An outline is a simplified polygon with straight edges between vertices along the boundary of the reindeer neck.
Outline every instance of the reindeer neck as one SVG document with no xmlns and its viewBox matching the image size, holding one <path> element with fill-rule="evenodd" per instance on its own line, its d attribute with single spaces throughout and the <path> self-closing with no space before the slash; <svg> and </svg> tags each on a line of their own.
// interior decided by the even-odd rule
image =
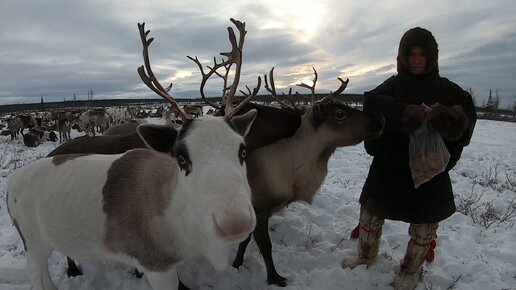
<svg viewBox="0 0 516 290">
<path fill-rule="evenodd" d="M 330 146 L 326 134 L 313 126 L 309 121 L 310 116 L 308 112 L 302 119 L 301 125 L 293 136 L 264 147 L 259 148 L 250 154 L 247 161 L 248 177 L 253 193 L 253 203 L 256 212 L 274 212 L 292 201 L 300 200 L 311 203 L 315 194 L 319 189 L 326 176 L 328 161 L 335 148 Z"/>
<path fill-rule="evenodd" d="M 311 124 L 311 112 L 309 111 L 303 116 L 301 125 L 295 134 L 289 140 L 288 150 L 296 153 L 291 156 L 302 157 L 304 158 L 297 158 L 292 162 L 302 167 L 302 164 L 309 162 L 312 166 L 316 164 L 326 167 L 328 160 L 333 153 L 336 147 L 331 145 L 327 138 L 326 134 Z"/>
<path fill-rule="evenodd" d="M 293 184 L 295 199 L 311 203 L 315 194 L 319 189 L 327 174 L 327 167 L 328 161 L 335 149 L 327 142 L 323 132 L 314 127 L 310 120 L 311 116 L 309 111 L 303 117 L 301 125 L 296 133 L 289 141 L 285 149 L 293 153 L 288 155 L 293 157 L 292 164 L 295 174 Z"/>
</svg>

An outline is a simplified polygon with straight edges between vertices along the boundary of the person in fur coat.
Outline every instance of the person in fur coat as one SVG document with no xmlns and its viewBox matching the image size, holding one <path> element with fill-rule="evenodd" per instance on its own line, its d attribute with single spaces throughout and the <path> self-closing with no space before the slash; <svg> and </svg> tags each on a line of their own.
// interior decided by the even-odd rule
<svg viewBox="0 0 516 290">
<path fill-rule="evenodd" d="M 452 215 L 456 210 L 452 186 L 448 172 L 455 166 L 461 155 L 463 148 L 469 144 L 476 122 L 476 113 L 471 95 L 453 82 L 439 75 L 438 62 L 438 45 L 431 31 L 416 26 L 405 33 L 400 42 L 397 59 L 397 75 L 390 77 L 373 90 L 365 93 L 364 111 L 383 115 L 387 122 L 381 138 L 364 142 L 366 152 L 374 157 L 360 197 L 360 213 L 359 224 L 352 234 L 353 238 L 358 238 L 358 252 L 355 258 L 343 261 L 343 268 L 353 268 L 361 264 L 370 265 L 374 263 L 378 254 L 382 227 L 385 219 L 403 221 L 409 223 L 409 234 L 410 238 L 405 255 L 393 284 L 395 289 L 413 289 L 417 286 L 419 274 L 424 261 L 432 262 L 436 243 L 438 223 Z M 449 160 L 444 170 L 416 189 L 409 165 L 409 136 L 420 130 L 423 126 L 428 126 L 440 134 L 450 154 Z"/>
</svg>

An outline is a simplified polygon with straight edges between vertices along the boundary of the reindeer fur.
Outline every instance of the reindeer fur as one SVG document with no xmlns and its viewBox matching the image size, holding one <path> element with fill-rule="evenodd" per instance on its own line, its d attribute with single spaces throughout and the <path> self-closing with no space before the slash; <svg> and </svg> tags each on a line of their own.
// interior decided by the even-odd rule
<svg viewBox="0 0 516 290">
<path fill-rule="evenodd" d="M 358 144 L 366 139 L 378 137 L 381 133 L 384 125 L 383 117 L 371 115 L 352 108 L 337 100 L 333 100 L 328 103 L 316 103 L 303 115 L 301 124 L 293 136 L 260 148 L 250 153 L 247 160 L 248 168 L 248 179 L 251 187 L 253 204 L 257 217 L 257 225 L 253 236 L 264 259 L 267 270 L 267 279 L 269 283 L 284 286 L 288 285 L 286 279 L 278 274 L 275 268 L 272 257 L 272 248 L 268 228 L 268 221 L 271 215 L 280 210 L 293 201 L 302 201 L 310 203 L 326 177 L 328 161 L 336 148 Z M 246 248 L 251 236 L 247 240 L 241 243 L 232 266 L 237 268 L 242 264 Z"/>
<path fill-rule="evenodd" d="M 244 115 L 235 117 L 228 121 L 222 118 L 206 117 L 189 122 L 181 132 L 169 127 L 142 123 L 138 128 L 138 133 L 151 149 L 135 149 L 119 155 L 69 154 L 40 159 L 18 170 L 9 178 L 7 202 L 9 212 L 24 242 L 27 252 L 27 269 L 32 285 L 38 290 L 56 290 L 48 271 L 47 259 L 54 249 L 76 259 L 106 259 L 120 261 L 144 270 L 153 290 L 177 289 L 178 283 L 176 269 L 179 264 L 195 255 L 204 255 L 218 271 L 226 267 L 228 256 L 228 244 L 241 242 L 255 227 L 255 216 L 251 202 L 250 189 L 246 177 L 243 139 L 256 115 L 255 110 Z"/>
</svg>

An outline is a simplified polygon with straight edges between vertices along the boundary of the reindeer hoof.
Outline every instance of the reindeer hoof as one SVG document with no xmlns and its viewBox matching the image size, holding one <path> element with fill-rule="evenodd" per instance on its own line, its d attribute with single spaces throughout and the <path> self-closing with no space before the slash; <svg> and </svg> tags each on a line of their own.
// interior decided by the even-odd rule
<svg viewBox="0 0 516 290">
<path fill-rule="evenodd" d="M 278 274 L 271 276 L 267 279 L 269 285 L 273 284 L 278 286 L 281 287 L 285 287 L 288 285 L 287 280 L 287 278 L 283 277 Z"/>
<path fill-rule="evenodd" d="M 238 268 L 242 265 L 242 261 L 237 261 L 235 260 L 232 265 L 232 267 L 238 270 Z"/>
<path fill-rule="evenodd" d="M 143 273 L 137 270 L 139 269 L 135 268 L 133 274 L 134 275 L 139 279 L 141 279 L 143 277 L 144 273 Z"/>
</svg>

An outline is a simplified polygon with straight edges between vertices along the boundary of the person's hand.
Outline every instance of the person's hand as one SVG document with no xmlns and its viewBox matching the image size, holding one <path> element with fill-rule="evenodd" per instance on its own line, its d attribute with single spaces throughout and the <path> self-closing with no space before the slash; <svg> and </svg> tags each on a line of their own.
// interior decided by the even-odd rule
<svg viewBox="0 0 516 290">
<path fill-rule="evenodd" d="M 409 104 L 407 105 L 402 117 L 401 121 L 400 130 L 408 134 L 411 134 L 417 131 L 424 123 L 426 116 L 425 110 L 422 106 L 418 105 Z"/>
<path fill-rule="evenodd" d="M 450 141 L 455 141 L 461 138 L 468 125 L 468 119 L 461 105 L 447 106 L 437 103 L 432 105 L 428 111 L 428 120 L 433 129 L 439 133 L 444 138 Z"/>
</svg>

